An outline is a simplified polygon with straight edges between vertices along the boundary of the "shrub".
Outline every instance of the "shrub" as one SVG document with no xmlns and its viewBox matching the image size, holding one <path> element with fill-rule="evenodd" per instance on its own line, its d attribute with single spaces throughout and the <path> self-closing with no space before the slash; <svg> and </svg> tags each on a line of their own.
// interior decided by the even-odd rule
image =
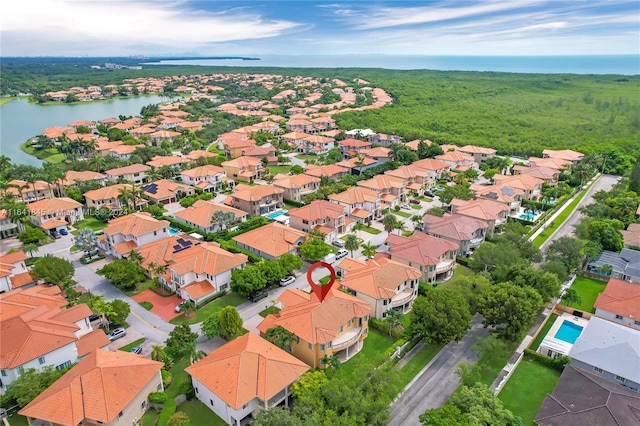
<svg viewBox="0 0 640 426">
<path fill-rule="evenodd" d="M 293 205 L 291 206 L 298 207 L 303 207 L 305 204 L 303 202 L 299 202 L 294 200 L 287 199 L 283 199 L 283 202 L 286 204 Z"/>
<path fill-rule="evenodd" d="M 161 372 L 163 386 L 165 389 L 171 384 L 172 380 L 172 373 L 169 371 L 163 369 Z"/>
<path fill-rule="evenodd" d="M 150 403 L 155 404 L 165 404 L 168 399 L 169 399 L 168 395 L 164 392 L 153 392 L 149 394 L 148 398 Z M 164 374 L 163 376 L 163 383 L 164 381 Z"/>
<path fill-rule="evenodd" d="M 457 263 L 462 265 L 468 267 L 470 262 L 470 258 L 464 257 L 457 257 L 456 260 Z"/>
<path fill-rule="evenodd" d="M 398 347 L 402 347 L 406 342 L 406 340 L 404 339 L 399 339 L 393 343 L 393 346 Z"/>
<path fill-rule="evenodd" d="M 166 426 L 167 423 L 170 417 L 175 413 L 176 409 L 176 404 L 174 398 L 168 398 L 160 414 L 158 421 L 158 426 Z"/>
<path fill-rule="evenodd" d="M 524 356 L 526 359 L 534 361 L 551 368 L 561 371 L 565 368 L 564 367 L 570 363 L 570 357 L 557 355 L 552 358 L 545 356 L 527 348 L 524 352 Z"/>
</svg>

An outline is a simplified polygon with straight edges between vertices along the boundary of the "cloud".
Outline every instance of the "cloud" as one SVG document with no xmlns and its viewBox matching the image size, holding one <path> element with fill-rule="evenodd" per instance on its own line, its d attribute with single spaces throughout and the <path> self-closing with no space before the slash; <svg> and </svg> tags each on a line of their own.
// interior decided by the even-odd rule
<svg viewBox="0 0 640 426">
<path fill-rule="evenodd" d="M 191 9 L 188 2 L 92 1 L 22 0 L 4 3 L 0 25 L 3 41 L 3 55 L 16 54 L 47 54 L 52 50 L 59 51 L 78 45 L 86 46 L 88 42 L 96 43 L 95 48 L 105 51 L 109 50 L 115 53 L 147 46 L 168 51 L 177 49 L 192 50 L 207 44 L 275 37 L 290 32 L 303 30 L 308 27 L 300 23 L 282 19 L 266 19 L 256 12 L 243 8 L 212 11 Z M 37 49 L 33 42 L 34 37 L 40 39 L 40 51 L 25 53 L 19 43 L 22 38 L 31 50 Z"/>
</svg>

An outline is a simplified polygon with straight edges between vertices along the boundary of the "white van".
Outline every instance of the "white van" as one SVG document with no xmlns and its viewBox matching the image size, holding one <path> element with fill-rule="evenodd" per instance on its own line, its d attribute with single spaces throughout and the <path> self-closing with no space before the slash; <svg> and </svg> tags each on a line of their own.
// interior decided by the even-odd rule
<svg viewBox="0 0 640 426">
<path fill-rule="evenodd" d="M 344 249 L 341 249 L 335 254 L 336 260 L 339 260 L 347 256 L 348 255 L 348 251 Z"/>
<path fill-rule="evenodd" d="M 337 259 L 336 258 L 336 254 L 332 253 L 330 253 L 321 259 L 321 261 L 329 264 L 333 264 Z"/>
</svg>

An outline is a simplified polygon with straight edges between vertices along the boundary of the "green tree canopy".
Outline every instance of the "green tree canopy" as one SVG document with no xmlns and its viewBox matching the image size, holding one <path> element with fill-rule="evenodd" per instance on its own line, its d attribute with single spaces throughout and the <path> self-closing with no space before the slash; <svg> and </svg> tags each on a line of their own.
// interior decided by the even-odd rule
<svg viewBox="0 0 640 426">
<path fill-rule="evenodd" d="M 428 343 L 446 344 L 453 340 L 460 341 L 471 327 L 471 315 L 467 301 L 456 291 L 445 289 L 438 289 L 427 293 L 426 297 L 420 296 L 415 300 L 411 313 L 411 333 L 421 335 Z"/>
<path fill-rule="evenodd" d="M 265 339 L 269 341 L 282 349 L 289 351 L 291 350 L 291 346 L 296 337 L 295 335 L 279 325 L 268 329 L 265 334 Z"/>
<path fill-rule="evenodd" d="M 242 269 L 233 269 L 230 286 L 232 290 L 240 294 L 247 294 L 253 291 L 259 290 L 265 287 L 267 283 L 267 280 L 258 267 L 254 266 L 248 266 Z"/>
<path fill-rule="evenodd" d="M 74 272 L 74 268 L 70 261 L 48 254 L 36 261 L 36 262 L 30 273 L 34 280 L 44 279 L 48 283 L 53 285 L 66 286 L 73 276 Z"/>
<path fill-rule="evenodd" d="M 226 340 L 230 340 L 242 334 L 243 326 L 243 322 L 237 310 L 234 306 L 226 306 L 219 311 L 219 316 L 220 336 Z"/>
<path fill-rule="evenodd" d="M 131 260 L 123 259 L 118 259 L 106 265 L 101 269 L 98 272 L 103 275 L 113 283 L 117 287 L 124 290 L 130 290 L 135 288 L 137 284 L 145 280 L 145 274 L 143 269 Z"/>
<path fill-rule="evenodd" d="M 331 246 L 326 243 L 320 239 L 316 238 L 312 238 L 300 246 L 300 253 L 302 257 L 309 261 L 314 262 L 319 260 L 329 254 L 332 250 Z"/>
<path fill-rule="evenodd" d="M 582 251 L 582 243 L 576 239 L 569 236 L 565 236 L 553 241 L 548 247 L 545 253 L 546 261 L 557 260 L 562 261 L 567 271 L 571 271 L 578 267 L 582 258 L 581 249 Z"/>
<path fill-rule="evenodd" d="M 20 374 L 18 378 L 9 385 L 4 398 L 11 400 L 15 400 L 21 409 L 34 399 L 70 369 L 55 370 L 53 366 L 46 366 L 39 371 L 33 368 L 27 369 Z"/>
<path fill-rule="evenodd" d="M 195 343 L 198 335 L 194 332 L 192 332 L 189 326 L 185 324 L 178 324 L 169 334 L 169 336 L 165 343 L 165 352 L 171 356 L 176 360 L 188 354 L 191 346 Z"/>
</svg>

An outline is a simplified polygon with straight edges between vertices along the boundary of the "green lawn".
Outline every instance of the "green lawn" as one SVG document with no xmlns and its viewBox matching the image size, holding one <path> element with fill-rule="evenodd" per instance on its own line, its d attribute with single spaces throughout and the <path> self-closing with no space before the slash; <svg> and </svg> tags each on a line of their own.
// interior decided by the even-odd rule
<svg viewBox="0 0 640 426">
<path fill-rule="evenodd" d="M 15 415 L 10 416 L 8 420 L 9 420 L 9 424 L 12 426 L 28 426 L 29 424 L 27 418 L 23 416 L 17 414 L 13 414 Z"/>
<path fill-rule="evenodd" d="M 390 210 L 392 211 L 389 211 L 393 214 L 406 218 L 410 218 L 412 214 L 401 211 Z"/>
<path fill-rule="evenodd" d="M 350 377 L 354 373 L 355 364 L 353 360 L 362 358 L 373 359 L 381 355 L 389 348 L 393 346 L 394 340 L 383 334 L 374 330 L 369 327 L 368 336 L 364 341 L 362 350 L 349 360 L 342 364 L 339 373 Z"/>
<path fill-rule="evenodd" d="M 292 166 L 293 165 L 281 165 L 277 166 L 268 166 L 269 171 L 271 175 L 275 176 L 277 174 L 287 174 L 289 173 Z"/>
<path fill-rule="evenodd" d="M 126 345 L 119 348 L 118 350 L 128 352 L 134 347 L 141 345 L 147 339 L 145 338 L 140 338 Z"/>
<path fill-rule="evenodd" d="M 530 360 L 523 359 L 518 366 L 498 396 L 503 403 L 505 407 L 511 411 L 516 415 L 522 417 L 524 425 L 533 425 L 533 420 L 543 401 L 547 393 L 551 393 L 560 377 L 561 372 L 550 368 Z"/>
<path fill-rule="evenodd" d="M 218 311 L 227 306 L 237 306 L 243 303 L 247 302 L 248 298 L 232 292 L 219 298 L 197 310 L 195 315 L 186 319 L 182 315 L 171 320 L 170 323 L 175 324 L 179 324 L 184 323 L 189 324 L 193 324 L 204 321 L 209 316 L 213 313 Z"/>
<path fill-rule="evenodd" d="M 189 416 L 190 424 L 195 425 L 220 426 L 226 426 L 227 424 L 210 409 L 200 401 L 196 399 L 188 401 L 180 405 L 175 410 L 184 412 Z"/>
<path fill-rule="evenodd" d="M 461 282 L 467 278 L 473 276 L 474 272 L 469 268 L 459 264 L 454 267 L 453 277 L 449 280 L 445 282 L 439 284 L 439 288 L 449 288 L 455 290 L 461 290 Z"/>
<path fill-rule="evenodd" d="M 595 311 L 593 307 L 598 295 L 605 289 L 607 283 L 603 281 L 600 281 L 584 277 L 578 276 L 572 285 L 571 288 L 575 290 L 582 299 L 580 304 L 572 307 L 582 310 L 582 311 L 594 313 Z"/>
<path fill-rule="evenodd" d="M 153 304 L 151 302 L 143 301 L 138 303 L 144 308 L 149 311 L 153 308 Z"/>
<path fill-rule="evenodd" d="M 542 341 L 555 321 L 558 315 L 552 313 L 542 329 L 537 336 L 535 340 L 531 343 L 530 349 L 536 351 L 539 347 Z"/>
<path fill-rule="evenodd" d="M 84 220 L 80 222 L 75 222 L 74 227 L 79 230 L 86 228 L 92 229 L 94 231 L 99 231 L 105 228 L 109 224 L 101 221 L 94 217 L 90 216 L 85 216 Z"/>
<path fill-rule="evenodd" d="M 377 235 L 381 233 L 382 231 L 376 228 L 375 228 L 368 226 L 362 226 L 358 229 L 373 235 Z"/>
<path fill-rule="evenodd" d="M 419 204 L 411 204 L 411 208 L 415 210 L 419 210 L 423 207 Z"/>
<path fill-rule="evenodd" d="M 316 155 L 304 154 L 299 154 L 294 157 L 306 162 L 309 161 L 314 161 L 318 158 L 317 157 Z"/>
<path fill-rule="evenodd" d="M 136 288 L 132 290 L 124 290 L 124 293 L 131 297 L 136 295 L 150 288 L 152 284 L 153 280 L 147 280 L 143 282 L 138 284 L 137 284 Z"/>
<path fill-rule="evenodd" d="M 426 344 L 423 348 L 400 369 L 401 383 L 403 389 L 438 353 L 442 348 L 442 346 L 434 344 Z"/>
<path fill-rule="evenodd" d="M 276 314 L 280 312 L 280 309 L 274 306 L 271 306 L 264 310 L 259 313 L 260 316 L 264 318 L 268 315 L 271 314 Z"/>
<path fill-rule="evenodd" d="M 488 386 L 490 386 L 507 363 L 507 362 L 514 353 L 520 342 L 507 342 L 507 347 L 503 354 L 489 354 L 484 356 L 479 362 L 481 367 L 480 378 L 480 382 Z"/>
<path fill-rule="evenodd" d="M 186 392 L 189 388 L 189 384 L 191 380 L 190 376 L 185 372 L 185 368 L 190 365 L 190 361 L 188 356 L 186 356 L 174 363 L 174 364 L 170 371 L 172 374 L 172 381 L 165 391 L 169 397 L 174 398 L 178 395 Z"/>
<path fill-rule="evenodd" d="M 46 161 L 52 164 L 59 164 L 63 162 L 65 158 L 65 155 L 60 153 L 56 153 L 58 154 L 51 155 L 45 158 Z"/>
</svg>

